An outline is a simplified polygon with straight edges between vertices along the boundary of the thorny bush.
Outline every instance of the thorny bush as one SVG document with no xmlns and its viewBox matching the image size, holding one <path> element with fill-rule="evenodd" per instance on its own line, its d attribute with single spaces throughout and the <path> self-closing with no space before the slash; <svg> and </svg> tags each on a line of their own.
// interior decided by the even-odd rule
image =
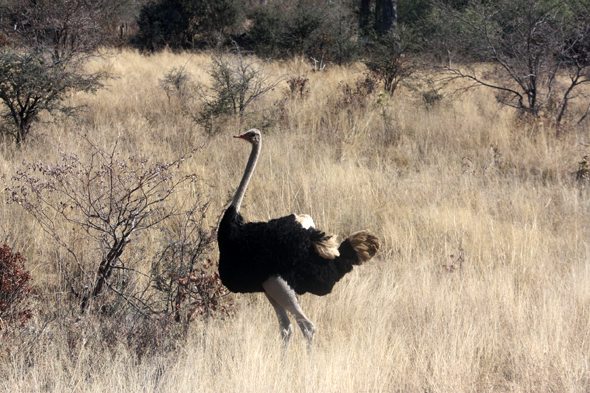
<svg viewBox="0 0 590 393">
<path fill-rule="evenodd" d="M 195 206 L 184 215 L 174 218 L 174 224 L 163 229 L 164 237 L 159 251 L 152 262 L 150 275 L 152 282 L 153 288 L 157 290 L 160 308 L 157 312 L 167 315 L 174 314 L 174 320 L 181 323 L 186 327 L 197 317 L 201 317 L 207 320 L 212 317 L 229 315 L 234 305 L 222 299 L 228 293 L 226 288 L 222 285 L 214 262 L 202 257 L 211 251 L 216 238 L 216 232 L 205 229 L 204 222 L 207 205 Z"/>
<path fill-rule="evenodd" d="M 346 83 L 341 83 L 340 86 L 342 96 L 335 106 L 335 108 L 347 108 L 352 107 L 361 109 L 366 107 L 368 97 L 374 93 L 377 87 L 377 81 L 372 75 L 368 75 L 363 78 L 361 77 L 356 80 L 354 87 Z"/>
<path fill-rule="evenodd" d="M 18 325 L 23 326 L 32 316 L 28 301 L 32 289 L 29 284 L 31 277 L 30 273 L 26 270 L 24 265 L 25 259 L 20 253 L 12 251 L 11 247 L 5 244 L 0 249 L 0 331 L 4 330 L 7 326 Z"/>
<path fill-rule="evenodd" d="M 308 85 L 309 79 L 305 76 L 295 76 L 288 79 L 287 83 L 289 87 L 290 97 L 296 99 L 298 98 L 303 99 L 308 97 L 310 93 L 310 89 Z"/>
<path fill-rule="evenodd" d="M 214 235 L 203 223 L 211 199 L 210 189 L 194 175 L 187 175 L 181 171 L 185 156 L 170 162 L 156 162 L 137 155 L 123 156 L 118 150 L 116 141 L 108 152 L 86 139 L 90 152 L 83 158 L 62 152 L 60 162 L 49 165 L 39 162 L 24 162 L 11 179 L 5 180 L 11 203 L 16 203 L 25 209 L 57 244 L 53 253 L 52 268 L 60 273 L 81 312 L 91 309 L 98 310 L 104 315 L 121 316 L 178 315 L 181 307 L 189 307 L 192 314 L 201 307 L 199 302 L 205 302 L 207 308 L 216 307 L 217 296 L 221 295 L 221 286 L 214 279 L 200 284 L 203 289 L 181 286 L 178 280 L 200 272 L 197 268 L 208 251 Z M 179 264 L 185 267 L 181 275 L 172 275 L 164 269 L 150 269 L 145 263 L 146 255 L 167 255 L 165 251 L 156 250 L 160 243 L 164 249 L 172 244 L 182 244 L 187 251 L 180 261 L 177 257 L 165 259 L 171 264 Z M 175 309 L 163 307 L 172 298 L 178 298 Z M 183 227 L 190 228 L 190 235 L 169 229 Z M 160 285 L 163 274 L 168 276 L 168 290 Z M 182 191 L 193 193 L 189 198 L 172 196 Z M 160 233 L 167 233 L 167 240 L 157 242 Z M 208 293 L 204 298 L 198 297 L 204 291 Z M 182 298 L 183 291 L 188 294 Z M 172 295 L 165 290 L 173 291 Z"/>
</svg>

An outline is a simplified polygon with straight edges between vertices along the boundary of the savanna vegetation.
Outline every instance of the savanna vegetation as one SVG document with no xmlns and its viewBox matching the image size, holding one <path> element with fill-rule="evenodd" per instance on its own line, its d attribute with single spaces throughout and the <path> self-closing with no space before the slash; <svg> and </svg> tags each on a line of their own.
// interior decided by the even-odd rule
<svg viewBox="0 0 590 393">
<path fill-rule="evenodd" d="M 590 157 L 587 18 L 585 1 L 397 2 L 396 18 L 388 20 L 390 1 L 329 2 L 263 2 L 103 1 L 53 2 L 1 1 L 5 46 L 0 49 L 0 97 L 2 105 L 0 229 L 4 246 L 0 250 L 0 390 L 9 392 L 174 391 L 296 392 L 535 391 L 585 391 L 589 390 L 590 274 Z M 274 312 L 263 295 L 233 295 L 217 279 L 216 227 L 239 182 L 250 148 L 231 136 L 255 126 L 264 132 L 263 153 L 241 208 L 247 220 L 265 220 L 294 212 L 310 214 L 318 227 L 341 236 L 365 228 L 380 236 L 382 248 L 372 261 L 348 274 L 327 297 L 300 296 L 300 304 L 318 329 L 313 353 L 308 357 L 302 335 L 295 331 L 287 363 L 281 360 L 281 343 Z M 56 28 L 65 9 L 75 23 L 63 31 Z M 36 22 L 13 29 L 21 14 Z M 159 21 L 179 18 L 163 32 Z"/>
</svg>

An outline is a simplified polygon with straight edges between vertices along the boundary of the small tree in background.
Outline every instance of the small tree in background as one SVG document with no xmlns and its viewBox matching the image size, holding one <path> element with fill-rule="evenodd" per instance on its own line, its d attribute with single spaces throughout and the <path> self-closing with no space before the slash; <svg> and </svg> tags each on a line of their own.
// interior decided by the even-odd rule
<svg viewBox="0 0 590 393">
<path fill-rule="evenodd" d="M 502 104 L 516 108 L 519 112 L 536 117 L 543 111 L 559 123 L 562 119 L 570 101 L 577 94 L 581 85 L 590 83 L 590 63 L 586 54 L 590 44 L 590 20 L 588 16 L 590 9 L 584 2 L 570 1 L 566 2 L 537 0 L 504 0 L 491 2 L 475 0 L 462 9 L 453 8 L 444 2 L 436 2 L 436 10 L 440 17 L 438 46 L 449 53 L 458 56 L 461 66 L 449 58 L 445 70 L 451 75 L 447 80 L 460 79 L 467 82 L 467 89 L 482 86 L 494 90 L 498 101 Z M 491 63 L 492 67 L 476 67 L 482 62 Z M 561 76 L 567 76 L 569 80 L 562 82 Z"/>
<path fill-rule="evenodd" d="M 192 80 L 192 75 L 186 71 L 184 67 L 178 68 L 174 67 L 166 73 L 159 81 L 159 85 L 165 92 L 168 98 L 169 103 L 171 103 L 172 98 L 175 97 L 182 103 L 189 99 L 194 92 L 195 86 Z"/>
<path fill-rule="evenodd" d="M 165 48 L 178 49 L 191 49 L 211 47 L 215 47 L 226 42 L 241 29 L 241 14 L 239 4 L 236 0 L 159 0 L 147 4 L 142 7 L 137 22 L 139 31 L 133 40 L 136 46 L 145 51 L 153 51 Z"/>
<path fill-rule="evenodd" d="M 200 86 L 199 93 L 202 103 L 202 109 L 194 118 L 198 123 L 203 124 L 209 133 L 214 133 L 212 120 L 225 116 L 243 116 L 248 106 L 279 84 L 285 78 L 273 76 L 264 66 L 261 62 L 252 57 L 244 56 L 238 47 L 233 54 L 217 54 L 212 56 L 212 61 L 209 72 L 212 82 L 212 87 Z"/>
<path fill-rule="evenodd" d="M 24 143 L 31 130 L 31 126 L 38 121 L 41 112 L 46 111 L 52 114 L 58 112 L 68 115 L 72 115 L 76 108 L 65 104 L 66 93 L 73 91 L 95 92 L 101 85 L 100 80 L 107 75 L 101 73 L 89 74 L 82 73 L 74 60 L 62 59 L 55 61 L 34 50 L 20 51 L 5 49 L 0 51 L 0 101 L 3 107 L 0 111 L 0 131 L 4 134 L 11 136 L 18 145 Z"/>
<path fill-rule="evenodd" d="M 117 32 L 117 27 L 133 19 L 135 5 L 133 0 L 11 0 L 0 11 L 3 15 L 0 27 L 7 34 L 11 41 L 20 46 L 50 52 L 54 60 L 75 56 L 90 56 L 101 46 L 114 43 L 118 39 Z"/>
<path fill-rule="evenodd" d="M 413 58 L 411 50 L 414 44 L 412 30 L 402 25 L 398 25 L 396 30 L 384 36 L 376 37 L 369 46 L 369 54 L 367 58 L 364 62 L 367 68 L 374 78 L 383 83 L 384 89 L 392 95 L 401 83 L 411 78 L 418 68 L 418 64 Z"/>
</svg>

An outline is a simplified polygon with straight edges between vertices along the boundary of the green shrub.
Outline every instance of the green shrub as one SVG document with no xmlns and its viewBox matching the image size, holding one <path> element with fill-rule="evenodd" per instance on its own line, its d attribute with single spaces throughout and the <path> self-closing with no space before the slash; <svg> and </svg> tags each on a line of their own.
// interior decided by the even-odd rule
<svg viewBox="0 0 590 393">
<path fill-rule="evenodd" d="M 0 132 L 13 137 L 17 144 L 25 142 L 33 124 L 39 120 L 39 114 L 44 111 L 51 113 L 60 112 L 71 116 L 77 109 L 64 103 L 67 93 L 73 91 L 93 92 L 101 86 L 100 80 L 107 75 L 101 73 L 91 74 L 85 74 L 80 71 L 77 62 L 72 58 L 62 58 L 56 61 L 38 51 L 17 51 L 9 49 L 0 50 L 0 116 Z"/>
<path fill-rule="evenodd" d="M 212 134 L 216 132 L 214 125 L 216 119 L 226 116 L 243 116 L 250 105 L 276 86 L 282 81 L 284 77 L 277 77 L 273 75 L 265 68 L 263 63 L 252 57 L 244 56 L 238 48 L 234 54 L 222 54 L 212 56 L 212 62 L 209 72 L 212 82 L 212 86 L 208 88 L 201 86 L 199 93 L 202 103 L 202 107 L 198 114 L 194 117 L 197 122 L 203 125 L 208 133 Z"/>
<path fill-rule="evenodd" d="M 356 21 L 350 9 L 338 3 L 329 3 L 310 0 L 293 0 L 256 8 L 250 16 L 251 22 L 247 31 L 244 44 L 251 48 L 261 58 L 286 58 L 297 56 L 323 58 L 327 61 L 342 64 L 351 61 L 357 54 L 356 35 Z"/>
<path fill-rule="evenodd" d="M 132 41 L 136 46 L 145 51 L 153 51 L 165 48 L 178 49 L 189 49 L 215 47 L 228 41 L 240 29 L 242 13 L 236 0 L 200 0 L 196 1 L 184 0 L 161 0 L 149 3 L 142 7 L 137 21 L 139 31 Z"/>
</svg>

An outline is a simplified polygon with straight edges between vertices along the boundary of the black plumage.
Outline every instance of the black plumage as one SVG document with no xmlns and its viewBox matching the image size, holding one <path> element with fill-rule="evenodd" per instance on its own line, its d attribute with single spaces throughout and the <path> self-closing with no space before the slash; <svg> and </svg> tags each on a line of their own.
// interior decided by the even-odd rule
<svg viewBox="0 0 590 393">
<path fill-rule="evenodd" d="M 220 252 L 219 274 L 222 282 L 230 291 L 244 293 L 264 291 L 262 283 L 272 276 L 281 276 L 297 294 L 312 293 L 316 295 L 325 295 L 331 292 L 334 285 L 359 262 L 356 251 L 352 247 L 348 238 L 339 247 L 340 256 L 333 259 L 327 259 L 319 256 L 314 245 L 328 237 L 322 232 L 313 228 L 304 228 L 296 219 L 295 214 L 263 222 L 245 222 L 232 204 L 226 211 L 221 221 L 218 232 L 218 241 Z"/>
</svg>

